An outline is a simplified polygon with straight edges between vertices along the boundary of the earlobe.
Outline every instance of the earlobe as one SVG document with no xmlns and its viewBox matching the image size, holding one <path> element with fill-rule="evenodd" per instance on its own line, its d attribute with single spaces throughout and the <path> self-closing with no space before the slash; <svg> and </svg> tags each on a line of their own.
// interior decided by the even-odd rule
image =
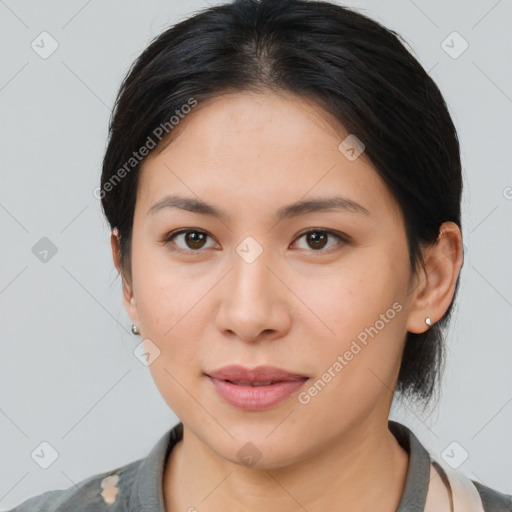
<svg viewBox="0 0 512 512">
<path fill-rule="evenodd" d="M 111 236 L 111 245 L 114 264 L 118 272 L 121 276 L 122 282 L 123 304 L 127 313 L 134 324 L 138 324 L 138 319 L 136 301 L 133 294 L 133 290 L 129 283 L 127 283 L 122 271 L 121 265 L 120 248 L 119 236 L 117 228 L 113 228 Z"/>
<path fill-rule="evenodd" d="M 128 315 L 132 323 L 139 326 L 138 312 L 137 307 L 136 300 L 133 293 L 133 288 L 128 284 L 123 277 L 123 282 L 122 286 L 123 290 L 123 304 Z"/>
<path fill-rule="evenodd" d="M 133 292 L 132 288 L 123 278 L 123 300 L 124 306 L 131 320 L 134 324 L 138 325 L 138 318 L 136 301 Z"/>
<path fill-rule="evenodd" d="M 430 328 L 428 318 L 431 326 L 441 319 L 449 307 L 454 295 L 458 277 L 463 263 L 462 238 L 459 227 L 454 222 L 446 222 L 441 226 L 437 242 L 429 246 L 424 252 L 425 265 L 423 274 L 416 288 L 416 292 L 407 324 L 407 331 L 415 333 L 423 333 Z"/>
</svg>

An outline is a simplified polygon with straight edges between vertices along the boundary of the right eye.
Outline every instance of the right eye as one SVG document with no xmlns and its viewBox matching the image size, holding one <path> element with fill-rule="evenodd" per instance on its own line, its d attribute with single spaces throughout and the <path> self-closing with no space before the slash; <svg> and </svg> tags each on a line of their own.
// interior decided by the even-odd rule
<svg viewBox="0 0 512 512">
<path fill-rule="evenodd" d="M 176 250 L 186 252 L 199 252 L 204 246 L 204 242 L 209 236 L 205 231 L 192 228 L 182 229 L 174 231 L 166 235 L 162 242 L 163 246 L 167 246 L 171 243 L 178 246 L 178 250 L 169 246 L 169 249 L 174 251 Z M 182 242 L 185 246 L 180 246 L 173 240 L 180 240 L 180 237 Z"/>
</svg>

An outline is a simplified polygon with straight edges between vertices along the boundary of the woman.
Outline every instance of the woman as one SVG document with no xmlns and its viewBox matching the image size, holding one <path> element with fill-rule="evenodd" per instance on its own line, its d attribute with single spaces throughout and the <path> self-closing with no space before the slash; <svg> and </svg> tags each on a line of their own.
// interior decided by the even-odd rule
<svg viewBox="0 0 512 512">
<path fill-rule="evenodd" d="M 437 511 L 511 511 L 512 497 L 471 480 L 434 459 L 406 426 L 388 419 L 394 393 L 428 403 L 435 392 L 443 359 L 443 331 L 451 314 L 463 261 L 460 210 L 462 182 L 459 147 L 455 128 L 437 86 L 392 31 L 355 12 L 330 3 L 299 0 L 240 0 L 207 9 L 164 32 L 140 55 L 121 86 L 112 118 L 99 195 L 109 224 L 114 262 L 123 280 L 123 303 L 133 323 L 132 332 L 141 336 L 143 356 L 164 399 L 182 421 L 163 436 L 146 458 L 92 477 L 66 490 L 52 491 L 25 501 L 15 511 L 247 511 L 264 510 Z"/>
</svg>

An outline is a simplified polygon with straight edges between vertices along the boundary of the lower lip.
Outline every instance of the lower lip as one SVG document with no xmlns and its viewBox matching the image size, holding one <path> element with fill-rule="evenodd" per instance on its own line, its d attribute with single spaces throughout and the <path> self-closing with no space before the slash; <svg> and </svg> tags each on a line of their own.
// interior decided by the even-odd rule
<svg viewBox="0 0 512 512">
<path fill-rule="evenodd" d="M 308 379 L 289 381 L 284 381 L 265 386 L 247 386 L 237 385 L 230 382 L 207 376 L 223 399 L 230 404 L 241 409 L 254 411 L 263 410 L 279 403 L 286 399 L 294 392 L 301 388 Z"/>
</svg>

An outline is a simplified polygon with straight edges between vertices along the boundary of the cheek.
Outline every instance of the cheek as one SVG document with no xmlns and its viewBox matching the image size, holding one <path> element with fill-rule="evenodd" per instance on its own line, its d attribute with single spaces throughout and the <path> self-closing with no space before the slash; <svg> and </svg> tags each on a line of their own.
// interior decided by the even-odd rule
<svg viewBox="0 0 512 512">
<path fill-rule="evenodd" d="M 307 284 L 307 304 L 311 310 L 319 319 L 319 329 L 325 333 L 325 341 L 332 340 L 336 343 L 342 340 L 347 341 L 357 337 L 361 332 L 379 322 L 377 327 L 381 326 L 381 315 L 384 315 L 384 321 L 390 318 L 392 322 L 386 322 L 386 328 L 381 330 L 389 330 L 390 323 L 397 324 L 396 320 L 399 316 L 397 309 L 401 309 L 401 299 L 402 295 L 400 281 L 400 277 L 393 266 L 383 258 L 370 261 L 360 258 L 359 262 L 352 264 L 344 263 L 343 268 L 331 270 L 328 279 L 312 280 Z"/>
<path fill-rule="evenodd" d="M 320 379 L 319 388 L 326 382 L 324 399 L 342 400 L 348 408 L 353 406 L 354 397 L 374 397 L 386 386 L 391 388 L 399 365 L 406 322 L 406 308 L 402 298 L 400 277 L 391 263 L 381 259 L 373 264 L 362 261 L 357 272 L 353 266 L 350 273 L 339 273 L 337 280 L 332 280 L 328 291 L 317 289 L 308 295 L 320 317 L 329 329 L 322 324 L 318 324 L 326 335 L 320 339 L 322 350 L 315 350 L 314 354 Z"/>
<path fill-rule="evenodd" d="M 150 242 L 146 242 L 146 247 L 140 248 L 138 252 L 134 251 L 134 286 L 137 297 L 137 311 L 141 324 L 144 328 L 144 336 L 152 340 L 161 352 L 158 365 L 183 373 L 197 366 L 197 347 L 200 342 L 207 317 L 205 292 L 215 283 L 211 282 L 215 276 L 202 275 L 198 272 L 187 273 L 167 256 L 165 248 L 151 246 Z"/>
<path fill-rule="evenodd" d="M 340 428 L 344 429 L 363 421 L 369 411 L 381 404 L 391 401 L 400 364 L 404 323 L 401 316 L 405 314 L 403 306 L 389 296 L 389 300 L 377 301 L 370 306 L 365 307 L 363 302 L 362 310 L 356 309 L 340 314 L 341 319 L 334 327 L 337 334 L 324 344 L 321 350 L 316 349 L 311 355 L 311 360 L 315 360 L 317 372 L 311 384 L 299 398 L 301 412 L 310 419 L 311 428 L 323 429 L 326 436 L 335 435 Z"/>
<path fill-rule="evenodd" d="M 202 369 L 199 354 L 200 341 L 203 337 L 202 331 L 204 325 L 198 317 L 201 311 L 200 293 L 183 293 L 183 289 L 175 286 L 175 282 L 169 283 L 161 279 L 156 279 L 152 273 L 140 288 L 141 292 L 138 306 L 141 323 L 145 328 L 144 337 L 149 339 L 158 355 L 148 367 L 157 388 L 169 407 L 180 417 L 186 416 L 194 405 L 189 393 L 195 394 L 196 379 L 202 378 Z M 182 290 L 178 294 L 175 290 Z"/>
<path fill-rule="evenodd" d="M 144 239 L 134 246 L 132 260 L 134 289 L 137 300 L 137 312 L 141 323 L 145 328 L 145 336 L 157 340 L 163 340 L 171 336 L 174 330 L 186 313 L 186 305 L 184 301 L 190 296 L 181 277 L 181 273 L 170 264 L 171 259 L 165 257 L 165 248 L 158 246 L 154 240 Z"/>
</svg>

